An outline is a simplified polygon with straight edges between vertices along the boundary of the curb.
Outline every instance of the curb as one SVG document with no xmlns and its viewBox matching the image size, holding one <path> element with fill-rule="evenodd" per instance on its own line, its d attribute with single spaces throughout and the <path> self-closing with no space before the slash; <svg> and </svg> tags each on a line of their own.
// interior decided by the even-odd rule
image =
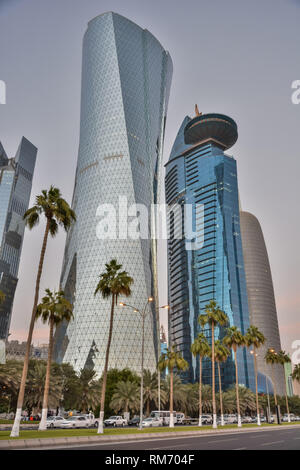
<svg viewBox="0 0 300 470">
<path fill-rule="evenodd" d="M 287 425 L 283 426 L 277 425 L 278 426 L 255 428 L 227 429 L 199 431 L 163 432 L 153 433 L 132 434 L 100 436 L 77 436 L 71 437 L 49 438 L 22 439 L 10 440 L 0 440 L 0 450 L 34 449 L 43 448 L 51 446 L 55 447 L 73 444 L 102 443 L 106 443 L 128 441 L 138 441 L 147 438 L 187 437 L 196 436 L 201 437 L 201 436 L 225 434 L 233 434 L 237 432 L 262 432 L 283 429 L 290 429 L 299 428 L 300 425 Z"/>
</svg>

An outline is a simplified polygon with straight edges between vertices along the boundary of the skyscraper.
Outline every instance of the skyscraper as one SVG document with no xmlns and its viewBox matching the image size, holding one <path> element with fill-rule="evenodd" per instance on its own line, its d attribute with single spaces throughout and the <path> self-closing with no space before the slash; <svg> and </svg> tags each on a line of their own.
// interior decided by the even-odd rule
<svg viewBox="0 0 300 470">
<path fill-rule="evenodd" d="M 23 218 L 24 213 L 28 208 L 37 153 L 37 148 L 23 136 L 15 157 L 9 159 L 1 143 L 0 144 L 0 290 L 4 292 L 5 296 L 5 301 L 0 306 L 0 339 L 7 339 L 9 331 L 13 303 L 15 291 L 18 280 L 18 270 L 22 247 L 25 225 Z"/>
<path fill-rule="evenodd" d="M 197 319 L 199 315 L 204 313 L 206 305 L 213 299 L 229 317 L 230 325 L 239 327 L 244 334 L 249 325 L 249 313 L 240 228 L 237 171 L 235 158 L 223 153 L 236 142 L 238 135 L 236 123 L 230 118 L 221 114 L 200 114 L 196 106 L 196 117 L 192 119 L 187 116 L 183 121 L 176 138 L 166 168 L 166 201 L 171 210 L 169 218 L 170 236 L 168 243 L 168 274 L 170 311 L 169 326 L 170 343 L 176 345 L 190 365 L 189 369 L 182 377 L 187 381 L 199 380 L 199 364 L 190 351 L 191 345 L 200 330 Z M 239 383 L 254 389 L 254 372 L 253 359 L 243 347 L 237 351 Z M 222 382 L 226 388 L 235 382 L 233 356 L 222 367 Z M 211 360 L 203 360 L 203 383 L 211 383 Z M 217 328 L 216 338 L 223 338 L 224 328 Z M 187 226 L 192 223 L 192 234 L 188 234 Z M 210 328 L 205 329 L 207 337 L 211 339 Z M 183 237 L 178 237 L 181 232 Z"/>
<path fill-rule="evenodd" d="M 104 366 L 109 323 L 110 303 L 99 296 L 93 297 L 100 273 L 104 271 L 106 263 L 115 258 L 134 279 L 132 295 L 128 303 L 138 308 L 143 308 L 145 302 L 151 294 L 155 299 L 145 323 L 145 368 L 155 370 L 159 341 L 159 326 L 157 322 L 156 281 L 156 249 L 155 240 L 151 238 L 155 230 L 150 207 L 157 199 L 168 99 L 172 73 L 172 63 L 169 55 L 153 35 L 120 15 L 109 12 L 96 17 L 89 22 L 83 44 L 80 144 L 72 206 L 77 215 L 77 222 L 67 236 L 61 280 L 61 284 L 74 307 L 74 321 L 58 329 L 55 339 L 56 360 L 69 362 L 78 370 L 82 368 L 94 368 L 100 376 Z M 138 313 L 126 308 L 116 308 L 109 367 L 130 368 L 139 372 L 141 359 L 141 319 Z M 119 210 L 120 197 L 127 202 L 132 217 L 143 207 L 149 208 L 149 218 L 139 220 L 140 231 L 147 235 L 142 238 L 128 237 L 126 233 L 127 213 L 126 207 Z M 110 204 L 116 211 L 117 229 L 109 228 L 106 237 L 100 236 L 96 229 L 101 219 L 99 205 Z M 131 208 L 132 204 L 139 204 L 140 209 Z"/>
<path fill-rule="evenodd" d="M 240 214 L 245 268 L 248 296 L 250 316 L 251 323 L 258 327 L 261 332 L 266 336 L 266 343 L 258 350 L 257 363 L 259 375 L 259 391 L 266 392 L 266 375 L 271 380 L 272 374 L 272 366 L 274 370 L 274 379 L 276 382 L 277 393 L 283 395 L 285 392 L 285 376 L 281 365 L 273 366 L 266 364 L 264 358 L 266 352 L 268 348 L 272 348 L 276 351 L 280 351 L 281 347 L 274 291 L 271 270 L 266 246 L 262 230 L 259 222 L 255 216 L 248 212 L 242 211 Z"/>
</svg>

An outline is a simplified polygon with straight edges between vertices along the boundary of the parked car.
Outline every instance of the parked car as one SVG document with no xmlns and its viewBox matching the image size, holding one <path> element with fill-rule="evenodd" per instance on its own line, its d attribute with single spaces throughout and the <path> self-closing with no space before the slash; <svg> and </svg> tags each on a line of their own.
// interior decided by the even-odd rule
<svg viewBox="0 0 300 470">
<path fill-rule="evenodd" d="M 161 418 L 155 417 L 151 417 L 144 419 L 142 422 L 142 427 L 154 427 L 163 426 L 163 422 Z"/>
<path fill-rule="evenodd" d="M 46 421 L 46 427 L 51 429 L 54 428 L 60 427 L 61 424 L 64 420 L 64 418 L 60 416 L 49 416 Z"/>
<path fill-rule="evenodd" d="M 140 421 L 140 417 L 134 417 L 128 421 L 128 425 L 131 426 L 139 426 Z"/>
<path fill-rule="evenodd" d="M 224 420 L 225 424 L 236 424 L 237 422 L 237 416 L 234 414 L 224 414 Z"/>
<path fill-rule="evenodd" d="M 112 426 L 114 427 L 121 426 L 123 427 L 127 425 L 127 420 L 125 419 L 121 416 L 112 416 L 105 420 L 104 421 L 104 425 L 107 426 Z"/>
<path fill-rule="evenodd" d="M 253 421 L 252 422 L 252 417 L 250 416 L 244 416 L 240 419 L 242 419 L 242 423 L 252 423 Z"/>
<path fill-rule="evenodd" d="M 90 427 L 90 424 L 88 419 L 84 416 L 71 416 L 61 421 L 61 422 L 59 426 L 61 428 L 86 428 Z"/>
<path fill-rule="evenodd" d="M 202 424 L 211 424 L 213 423 L 213 419 L 212 415 L 208 414 L 202 414 Z"/>
</svg>

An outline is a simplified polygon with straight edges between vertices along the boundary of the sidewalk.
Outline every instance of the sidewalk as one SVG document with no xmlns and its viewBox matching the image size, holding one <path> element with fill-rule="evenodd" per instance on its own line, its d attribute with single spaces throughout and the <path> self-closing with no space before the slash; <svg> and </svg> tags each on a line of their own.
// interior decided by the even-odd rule
<svg viewBox="0 0 300 470">
<path fill-rule="evenodd" d="M 182 437 L 201 436 L 225 434 L 231 434 L 248 432 L 248 433 L 269 431 L 281 429 L 292 429 L 300 427 L 300 424 L 292 425 L 278 425 L 267 427 L 243 428 L 219 429 L 215 430 L 189 431 L 167 432 L 135 434 L 105 435 L 71 437 L 49 438 L 24 439 L 8 440 L 0 440 L 0 450 L 36 449 L 61 447 L 67 445 L 97 443 L 105 443 L 140 440 L 148 438 L 154 438 L 158 436 L 162 438 L 173 437 Z"/>
</svg>

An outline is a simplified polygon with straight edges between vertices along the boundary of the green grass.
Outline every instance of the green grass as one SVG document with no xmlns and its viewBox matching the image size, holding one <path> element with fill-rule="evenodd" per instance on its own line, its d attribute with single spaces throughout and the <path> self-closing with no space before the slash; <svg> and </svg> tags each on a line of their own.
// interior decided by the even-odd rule
<svg viewBox="0 0 300 470">
<path fill-rule="evenodd" d="M 15 439 L 52 438 L 82 436 L 97 436 L 97 429 L 56 429 L 54 430 L 39 431 L 31 430 L 24 430 L 20 431 L 20 436 L 17 438 L 10 438 L 10 431 L 0 431 L 0 440 Z M 204 426 L 202 429 L 197 426 L 185 426 L 183 427 L 179 427 L 169 428 L 165 427 L 159 428 L 149 428 L 141 430 L 134 428 L 109 428 L 104 430 L 104 435 L 112 435 L 146 433 L 177 432 L 180 431 L 205 431 L 213 428 L 210 426 Z M 242 428 L 257 428 L 256 424 L 244 424 Z M 238 425 L 227 425 L 224 429 L 236 429 Z M 262 427 L 267 427 L 274 426 L 277 424 L 262 424 Z M 295 422 L 293 423 L 282 423 L 282 425 L 295 424 L 300 424 Z M 221 427 L 217 428 L 221 430 Z"/>
<path fill-rule="evenodd" d="M 15 421 L 11 420 L 0 419 L 0 424 L 14 424 L 12 423 Z M 22 419 L 21 424 L 37 424 L 40 422 L 38 421 L 23 421 Z"/>
</svg>

